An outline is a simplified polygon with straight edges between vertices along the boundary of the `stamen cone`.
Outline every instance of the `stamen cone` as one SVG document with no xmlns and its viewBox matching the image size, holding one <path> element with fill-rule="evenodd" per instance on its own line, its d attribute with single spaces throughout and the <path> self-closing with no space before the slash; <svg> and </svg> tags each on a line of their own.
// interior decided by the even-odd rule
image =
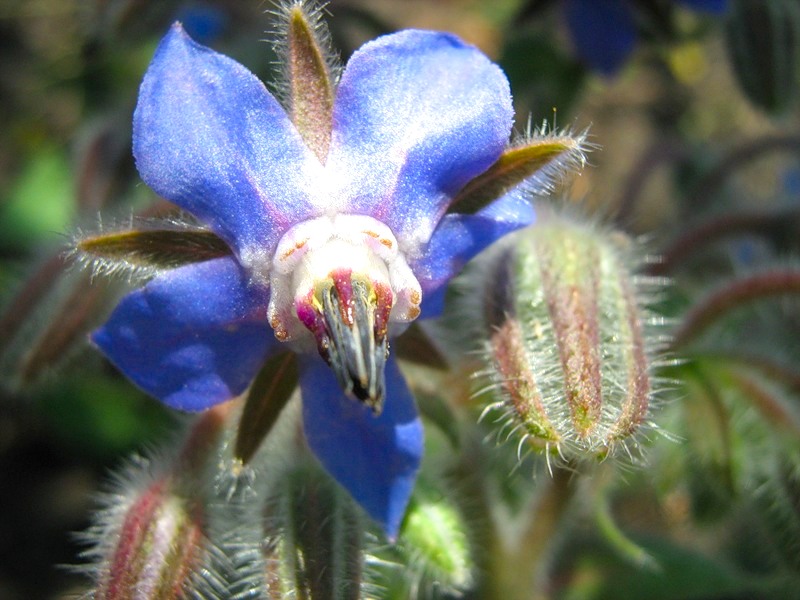
<svg viewBox="0 0 800 600">
<path fill-rule="evenodd" d="M 330 278 L 318 286 L 312 295 L 297 305 L 297 314 L 304 325 L 314 334 L 320 356 L 331 366 L 344 392 L 366 404 L 377 414 L 381 413 L 385 392 L 385 381 L 384 372 L 388 351 L 387 327 L 392 305 L 392 292 L 383 285 L 353 275 L 351 271 L 344 269 L 332 273 Z"/>
</svg>

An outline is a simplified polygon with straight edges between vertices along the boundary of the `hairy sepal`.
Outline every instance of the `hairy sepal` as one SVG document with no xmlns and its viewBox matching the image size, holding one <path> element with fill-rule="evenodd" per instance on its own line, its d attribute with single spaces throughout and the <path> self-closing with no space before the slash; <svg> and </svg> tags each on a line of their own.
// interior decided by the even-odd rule
<svg viewBox="0 0 800 600">
<path fill-rule="evenodd" d="M 330 36 L 321 16 L 324 7 L 300 0 L 284 3 L 276 12 L 281 22 L 278 26 L 276 48 L 278 54 L 284 57 L 281 89 L 278 90 L 293 123 L 310 149 L 314 152 L 321 162 L 325 162 L 330 144 L 335 85 L 340 68 L 338 61 L 330 46 Z"/>
<path fill-rule="evenodd" d="M 556 177 L 568 171 L 582 168 L 585 162 L 585 153 L 588 148 L 586 142 L 586 132 L 574 136 L 568 133 L 547 134 L 543 128 L 504 151 L 497 161 L 483 173 L 472 180 L 456 195 L 448 209 L 450 213 L 474 214 L 495 200 L 519 186 L 526 185 L 530 193 L 537 195 L 549 192 Z"/>
<path fill-rule="evenodd" d="M 152 276 L 162 271 L 230 255 L 232 250 L 222 239 L 209 230 L 177 222 L 168 222 L 154 227 L 121 229 L 90 234 L 80 234 L 75 238 L 73 251 L 79 262 L 88 267 L 94 275 L 103 275 Z"/>
</svg>

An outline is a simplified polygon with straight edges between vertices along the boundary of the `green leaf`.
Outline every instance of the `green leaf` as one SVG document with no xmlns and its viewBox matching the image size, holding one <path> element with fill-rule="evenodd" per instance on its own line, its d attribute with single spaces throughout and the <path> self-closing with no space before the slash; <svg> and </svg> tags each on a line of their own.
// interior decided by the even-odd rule
<svg viewBox="0 0 800 600">
<path fill-rule="evenodd" d="M 788 295 L 797 295 L 800 291 L 800 269 L 790 266 L 771 268 L 727 282 L 701 299 L 688 311 L 673 337 L 672 346 L 678 348 L 695 339 L 712 325 L 729 315 L 731 311 L 760 300 Z"/>
<path fill-rule="evenodd" d="M 169 433 L 174 427 L 174 416 L 161 404 L 153 400 L 123 381 L 94 376 L 82 373 L 72 377 L 59 379 L 56 385 L 48 386 L 37 398 L 38 406 L 51 429 L 57 437 L 81 452 L 102 460 L 107 460 L 132 451 L 147 443 L 152 444 Z"/>
<path fill-rule="evenodd" d="M 736 575 L 732 569 L 709 558 L 698 552 L 662 539 L 635 538 L 637 546 L 657 563 L 661 569 L 656 571 L 648 569 L 631 569 L 629 561 L 606 554 L 592 556 L 591 565 L 582 560 L 573 578 L 576 583 L 571 594 L 563 594 L 562 598 L 577 598 L 596 600 L 685 600 L 698 599 L 761 597 L 754 594 L 753 585 Z"/>
</svg>

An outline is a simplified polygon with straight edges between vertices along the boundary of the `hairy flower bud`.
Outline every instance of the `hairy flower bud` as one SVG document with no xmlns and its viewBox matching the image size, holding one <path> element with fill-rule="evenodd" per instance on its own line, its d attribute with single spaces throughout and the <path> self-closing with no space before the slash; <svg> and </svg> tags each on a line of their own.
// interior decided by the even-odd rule
<svg viewBox="0 0 800 600">
<path fill-rule="evenodd" d="M 434 588 L 440 593 L 447 592 L 457 596 L 472 584 L 473 561 L 465 523 L 457 508 L 447 496 L 424 479 L 418 485 L 410 505 L 400 540 L 399 549 L 407 593 L 407 597 L 430 597 Z"/>
<path fill-rule="evenodd" d="M 651 396 L 648 345 L 642 299 L 632 273 L 632 242 L 622 235 L 603 231 L 593 226 L 562 217 L 551 217 L 520 233 L 493 253 L 481 264 L 479 287 L 470 296 L 480 298 L 491 377 L 503 399 L 489 407 L 503 409 L 511 426 L 530 446 L 568 459 L 587 456 L 606 457 L 620 445 L 627 449 L 632 436 L 645 421 Z"/>
<path fill-rule="evenodd" d="M 96 598 L 119 600 L 130 598 L 181 598 L 187 590 L 185 586 L 201 564 L 203 553 L 203 513 L 199 506 L 175 493 L 173 482 L 163 478 L 152 483 L 128 508 L 118 534 L 117 542 L 106 571 L 97 588 Z"/>
<path fill-rule="evenodd" d="M 364 524 L 357 507 L 342 489 L 315 465 L 305 464 L 301 461 L 277 480 L 265 508 L 266 539 L 261 545 L 262 549 L 260 582 L 254 578 L 256 584 L 266 598 L 284 598 L 291 594 L 304 598 L 359 598 L 362 584 Z"/>
<path fill-rule="evenodd" d="M 84 536 L 94 546 L 84 555 L 95 563 L 89 567 L 95 580 L 93 598 L 107 600 L 182 599 L 198 589 L 216 593 L 218 552 L 207 536 L 208 520 L 202 479 L 207 459 L 212 456 L 226 419 L 227 408 L 223 407 L 206 413 L 196 422 L 179 453 L 173 460 L 140 460 L 133 463 L 126 474 L 120 476 L 115 490 L 105 498 L 106 507 L 97 515 L 95 524 Z"/>
<path fill-rule="evenodd" d="M 798 50 L 800 46 L 800 7 L 795 0 L 733 0 L 730 17 L 726 25 L 726 38 L 734 74 L 747 97 L 757 106 L 771 113 L 782 113 L 789 109 L 797 95 Z"/>
</svg>

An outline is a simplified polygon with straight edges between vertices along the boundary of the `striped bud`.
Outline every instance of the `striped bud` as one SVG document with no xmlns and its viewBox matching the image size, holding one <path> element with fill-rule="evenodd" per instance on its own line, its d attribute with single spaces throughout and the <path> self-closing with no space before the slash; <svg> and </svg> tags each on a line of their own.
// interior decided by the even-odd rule
<svg viewBox="0 0 800 600">
<path fill-rule="evenodd" d="M 260 578 L 254 578 L 252 589 L 260 588 L 261 597 L 280 599 L 290 597 L 317 599 L 342 599 L 362 597 L 364 525 L 358 508 L 343 489 L 318 467 L 302 458 L 277 480 L 264 508 L 266 535 L 261 543 Z"/>
<path fill-rule="evenodd" d="M 525 442 L 537 449 L 569 459 L 584 457 L 605 457 L 621 446 L 630 451 L 631 436 L 644 424 L 651 396 L 648 344 L 642 302 L 632 271 L 633 243 L 621 234 L 605 232 L 593 226 L 562 217 L 550 217 L 534 227 L 519 232 L 487 258 L 479 268 L 480 287 L 471 294 L 480 298 L 487 341 L 486 347 L 492 380 L 503 399 L 489 407 L 503 409 L 513 430 L 522 432 Z"/>
<path fill-rule="evenodd" d="M 213 457 L 226 420 L 228 407 L 222 406 L 207 412 L 197 419 L 179 452 L 171 462 L 161 455 L 149 460 L 141 459 L 133 462 L 127 472 L 119 476 L 115 488 L 104 500 L 105 508 L 95 516 L 95 523 L 84 536 L 93 547 L 84 554 L 93 563 L 85 567 L 95 582 L 92 597 L 98 600 L 165 600 L 185 598 L 196 594 L 203 597 L 218 597 L 220 576 L 219 551 L 208 538 L 208 509 L 202 479 L 208 459 Z"/>
<path fill-rule="evenodd" d="M 115 548 L 108 563 L 108 567 L 98 583 L 94 598 L 111 600 L 136 599 L 164 599 L 185 597 L 189 593 L 192 576 L 200 570 L 206 553 L 203 529 L 203 513 L 200 507 L 177 493 L 170 478 L 153 482 L 129 507 L 117 535 Z"/>
<path fill-rule="evenodd" d="M 726 39 L 735 74 L 745 94 L 757 106 L 771 113 L 785 112 L 797 96 L 798 80 L 798 53 L 800 49 L 800 6 L 796 0 L 734 0 L 726 28 Z"/>
</svg>

